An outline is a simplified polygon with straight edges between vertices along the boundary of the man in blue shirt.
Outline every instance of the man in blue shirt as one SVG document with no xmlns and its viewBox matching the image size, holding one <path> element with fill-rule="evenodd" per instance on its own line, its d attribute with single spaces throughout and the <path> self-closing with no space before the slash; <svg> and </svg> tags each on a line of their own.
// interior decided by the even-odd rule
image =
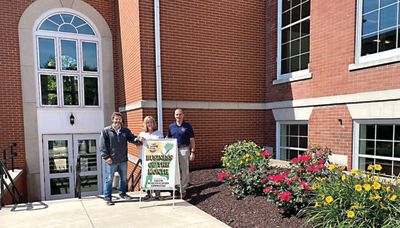
<svg viewBox="0 0 400 228">
<path fill-rule="evenodd" d="M 188 185 L 189 181 L 189 158 L 192 162 L 195 158 L 195 139 L 194 132 L 192 127 L 189 123 L 184 121 L 184 115 L 183 110 L 179 108 L 175 110 L 174 116 L 176 121 L 168 126 L 169 128 L 167 137 L 172 138 L 176 138 L 178 143 L 178 151 L 179 163 L 181 174 L 181 180 L 182 194 L 184 198 L 186 194 L 186 189 Z"/>
</svg>

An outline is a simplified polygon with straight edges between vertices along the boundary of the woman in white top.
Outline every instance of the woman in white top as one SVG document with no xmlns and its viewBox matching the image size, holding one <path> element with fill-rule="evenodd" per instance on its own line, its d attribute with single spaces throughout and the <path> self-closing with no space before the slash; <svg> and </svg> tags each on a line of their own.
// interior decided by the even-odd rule
<svg viewBox="0 0 400 228">
<path fill-rule="evenodd" d="M 151 116 L 146 116 L 143 121 L 143 131 L 140 132 L 138 136 L 140 138 L 145 139 L 143 140 L 156 139 L 160 139 L 164 138 L 162 132 L 157 130 L 157 125 L 155 119 Z M 142 153 L 142 147 L 139 147 L 139 155 L 142 160 L 143 160 Z M 160 197 L 160 191 L 155 191 L 156 199 L 159 199 Z M 144 197 L 147 198 L 151 197 L 150 191 L 147 191 L 147 196 Z"/>
</svg>

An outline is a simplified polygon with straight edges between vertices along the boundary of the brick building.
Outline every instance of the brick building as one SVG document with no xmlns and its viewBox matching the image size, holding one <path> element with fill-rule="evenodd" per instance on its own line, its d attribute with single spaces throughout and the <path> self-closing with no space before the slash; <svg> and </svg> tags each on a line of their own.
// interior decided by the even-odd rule
<svg viewBox="0 0 400 228">
<path fill-rule="evenodd" d="M 196 159 L 190 167 L 200 168 L 220 164 L 221 151 L 225 145 L 241 139 L 253 140 L 259 145 L 272 147 L 277 159 L 288 160 L 302 152 L 313 142 L 333 149 L 333 161 L 364 170 L 366 165 L 374 162 L 382 164 L 386 174 L 399 174 L 400 148 L 400 90 L 399 68 L 398 1 L 385 0 L 373 1 L 357 0 L 330 1 L 290 0 L 269 1 L 263 0 L 240 1 L 214 0 L 199 1 L 132 0 L 19 0 L 2 2 L 1 14 L 0 57 L 3 66 L 0 70 L 1 85 L 0 114 L 1 120 L 0 147 L 16 142 L 16 166 L 25 170 L 24 190 L 30 201 L 73 197 L 76 159 L 79 153 L 86 165 L 81 175 L 86 180 L 85 195 L 101 194 L 102 164 L 96 152 L 100 130 L 110 123 L 109 117 L 114 110 L 124 112 L 127 126 L 136 134 L 140 131 L 142 118 L 147 115 L 156 116 L 165 135 L 169 123 L 173 121 L 173 110 L 178 107 L 183 108 L 187 119 L 195 128 L 197 149 Z M 132 162 L 136 160 L 137 150 L 131 145 L 129 158 Z"/>
</svg>

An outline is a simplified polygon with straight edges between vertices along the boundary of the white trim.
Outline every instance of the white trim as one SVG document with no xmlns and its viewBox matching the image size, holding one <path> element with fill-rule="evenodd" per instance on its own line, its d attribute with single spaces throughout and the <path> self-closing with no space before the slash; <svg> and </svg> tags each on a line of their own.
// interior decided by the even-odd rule
<svg viewBox="0 0 400 228">
<path fill-rule="evenodd" d="M 281 160 L 280 151 L 281 148 L 280 143 L 280 136 L 281 126 L 282 124 L 286 125 L 290 124 L 305 125 L 303 124 L 307 125 L 307 146 L 309 142 L 309 134 L 308 129 L 309 131 L 308 125 L 308 121 L 301 120 L 297 121 L 291 120 L 293 121 L 276 121 L 276 156 L 278 160 Z M 308 149 L 304 149 L 299 147 L 295 148 L 289 147 L 285 147 L 285 148 L 298 150 L 302 150 L 306 151 Z M 298 134 L 297 136 L 299 136 Z"/>
<path fill-rule="evenodd" d="M 347 106 L 350 113 L 353 119 L 394 119 L 400 118 L 400 100 L 395 100 L 397 101 L 376 102 L 357 104 L 348 104 Z"/>
<path fill-rule="evenodd" d="M 161 58 L 160 37 L 160 11 L 159 0 L 154 0 L 154 9 L 155 37 L 155 51 L 156 73 L 156 78 L 157 100 L 157 116 L 158 128 L 162 133 L 163 129 L 163 109 L 162 91 L 161 62 Z"/>
<path fill-rule="evenodd" d="M 288 74 L 284 74 L 286 75 L 280 78 L 282 79 L 273 80 L 273 85 L 281 84 L 286 83 L 294 82 L 297 81 L 304 80 L 312 78 L 312 73 L 308 71 L 310 70 L 308 69 L 300 71 L 296 72 L 295 72 Z M 285 76 L 287 75 L 290 75 L 290 77 Z"/>
<path fill-rule="evenodd" d="M 310 117 L 313 110 L 313 107 L 306 107 L 302 108 L 293 108 L 277 109 L 273 109 L 273 114 L 276 121 L 308 121 Z"/>
<path fill-rule="evenodd" d="M 307 107 L 327 105 L 346 104 L 376 102 L 383 102 L 400 100 L 400 89 L 395 89 L 391 90 L 387 90 L 370 92 L 366 92 L 333 96 L 328 96 L 322 97 L 291 100 L 275 102 L 263 103 L 228 102 L 219 102 L 197 101 L 163 101 L 163 108 L 172 108 L 199 109 L 226 110 L 264 110 L 277 109 L 292 108 Z M 119 107 L 119 112 L 124 112 L 144 108 L 156 108 L 156 100 L 141 100 Z"/>
</svg>

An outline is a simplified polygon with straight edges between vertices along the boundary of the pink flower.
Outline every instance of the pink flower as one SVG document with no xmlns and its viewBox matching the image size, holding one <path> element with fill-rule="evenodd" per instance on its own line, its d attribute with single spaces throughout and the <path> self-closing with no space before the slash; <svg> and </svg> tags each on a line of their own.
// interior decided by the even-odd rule
<svg viewBox="0 0 400 228">
<path fill-rule="evenodd" d="M 289 180 L 289 179 L 284 182 L 289 185 L 292 183 L 292 180 Z"/>
<path fill-rule="evenodd" d="M 271 186 L 267 186 L 269 187 L 264 188 L 263 192 L 268 193 L 271 191 Z"/>
<path fill-rule="evenodd" d="M 300 159 L 298 158 L 294 158 L 290 161 L 293 163 L 299 163 L 300 161 Z"/>
<path fill-rule="evenodd" d="M 291 192 L 287 191 L 288 192 L 283 192 L 279 194 L 279 198 L 283 201 L 287 201 L 286 202 L 290 201 L 291 197 Z"/>
<path fill-rule="evenodd" d="M 324 164 L 325 162 L 325 160 L 321 159 L 320 161 L 319 159 L 319 164 Z"/>
<path fill-rule="evenodd" d="M 304 155 L 297 157 L 301 160 L 299 161 L 305 162 L 309 162 L 307 161 L 311 160 L 311 156 L 307 155 Z"/>
<path fill-rule="evenodd" d="M 272 154 L 269 150 L 265 150 L 262 154 L 263 157 L 268 157 L 272 155 Z"/>
<path fill-rule="evenodd" d="M 224 172 L 219 174 L 218 175 L 218 180 L 222 182 L 227 176 L 228 176 L 226 172 Z"/>
<path fill-rule="evenodd" d="M 256 170 L 255 166 L 251 166 L 250 169 L 250 171 L 254 172 Z"/>
<path fill-rule="evenodd" d="M 262 178 L 261 183 L 264 184 L 267 182 L 267 178 Z"/>
<path fill-rule="evenodd" d="M 306 190 L 310 190 L 310 187 L 308 183 L 304 181 L 303 180 L 300 184 L 300 186 L 301 186 Z"/>
</svg>

